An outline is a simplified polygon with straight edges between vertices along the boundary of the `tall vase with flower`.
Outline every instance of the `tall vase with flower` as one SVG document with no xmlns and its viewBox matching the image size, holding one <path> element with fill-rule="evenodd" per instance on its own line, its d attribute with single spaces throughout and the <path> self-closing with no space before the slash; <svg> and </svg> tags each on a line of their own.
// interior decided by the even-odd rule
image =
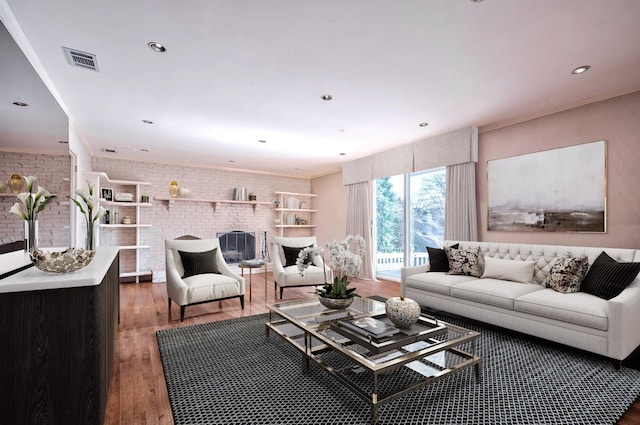
<svg viewBox="0 0 640 425">
<path fill-rule="evenodd" d="M 94 194 L 94 184 L 87 179 L 88 193 L 83 189 L 79 189 L 74 193 L 81 199 L 79 200 L 72 197 L 68 197 L 79 209 L 85 218 L 86 229 L 85 250 L 93 251 L 95 248 L 94 230 L 96 221 L 106 213 L 105 207 L 97 205 L 98 199 Z"/>
<path fill-rule="evenodd" d="M 16 195 L 22 204 L 17 202 L 10 208 L 10 212 L 14 213 L 23 219 L 25 224 L 25 252 L 31 253 L 37 249 L 38 241 L 38 224 L 37 217 L 39 213 L 43 211 L 48 202 L 57 196 L 51 194 L 40 185 L 34 195 L 33 191 L 37 177 L 33 176 L 24 176 L 27 187 L 27 192 L 23 192 Z"/>
<path fill-rule="evenodd" d="M 329 265 L 334 272 L 334 277 L 333 282 L 326 282 L 326 273 L 325 276 L 325 283 L 322 288 L 315 291 L 320 297 L 320 302 L 328 308 L 346 308 L 353 302 L 353 298 L 358 296 L 355 292 L 356 288 L 348 288 L 351 278 L 358 277 L 366 251 L 366 244 L 364 239 L 359 235 L 349 235 L 341 242 L 334 241 L 325 245 L 329 252 Z M 300 251 L 296 264 L 301 275 L 309 265 L 309 256 L 319 255 L 322 256 L 323 250 L 318 247 L 309 247 Z"/>
</svg>

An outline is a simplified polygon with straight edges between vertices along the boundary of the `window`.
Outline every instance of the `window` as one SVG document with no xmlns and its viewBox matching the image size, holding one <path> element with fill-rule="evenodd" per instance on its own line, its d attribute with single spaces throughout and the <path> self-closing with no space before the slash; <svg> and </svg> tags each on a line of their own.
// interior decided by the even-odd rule
<svg viewBox="0 0 640 425">
<path fill-rule="evenodd" d="M 444 232 L 444 216 L 446 185 L 446 171 L 445 167 L 431 170 L 404 175 L 394 176 L 376 180 L 376 203 L 375 207 L 376 219 L 376 275 L 382 279 L 400 280 L 400 267 L 419 265 L 427 262 L 426 247 L 442 247 Z"/>
</svg>

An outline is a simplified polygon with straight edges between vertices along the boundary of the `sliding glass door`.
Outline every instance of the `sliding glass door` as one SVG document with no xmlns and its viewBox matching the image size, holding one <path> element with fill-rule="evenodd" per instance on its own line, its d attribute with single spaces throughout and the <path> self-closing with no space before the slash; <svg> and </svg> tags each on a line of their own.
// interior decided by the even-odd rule
<svg viewBox="0 0 640 425">
<path fill-rule="evenodd" d="M 400 267 L 407 265 L 419 265 L 427 262 L 426 247 L 441 247 L 443 243 L 446 171 L 444 167 L 417 173 L 394 176 L 376 180 L 375 230 L 376 236 L 376 276 L 383 279 L 400 280 Z"/>
</svg>

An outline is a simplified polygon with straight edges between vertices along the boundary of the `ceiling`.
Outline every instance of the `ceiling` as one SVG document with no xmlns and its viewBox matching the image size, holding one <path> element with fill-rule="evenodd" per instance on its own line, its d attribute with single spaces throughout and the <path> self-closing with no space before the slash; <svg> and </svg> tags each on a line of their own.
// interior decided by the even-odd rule
<svg viewBox="0 0 640 425">
<path fill-rule="evenodd" d="M 0 16 L 35 66 L 93 156 L 267 172 L 309 178 L 340 170 L 341 163 L 471 125 L 484 131 L 640 89 L 640 0 L 402 0 L 334 0 L 312 1 L 284 0 L 218 0 L 162 1 L 0 0 Z M 59 136 L 45 137 L 49 123 L 55 134 L 59 110 L 32 88 L 20 64 L 6 64 L 3 51 L 0 114 L 2 150 L 41 149 L 44 140 L 60 149 Z M 69 65 L 63 46 L 97 55 L 99 72 Z M 167 51 L 159 54 L 146 45 L 152 41 L 163 43 Z M 591 65 L 589 72 L 572 76 L 571 71 L 580 65 Z M 30 104 L 26 109 L 11 105 L 17 99 Z M 333 97 L 329 102 L 320 98 L 327 93 Z M 18 122 L 16 113 L 29 118 Z M 5 132 L 14 122 L 19 128 Z"/>
</svg>

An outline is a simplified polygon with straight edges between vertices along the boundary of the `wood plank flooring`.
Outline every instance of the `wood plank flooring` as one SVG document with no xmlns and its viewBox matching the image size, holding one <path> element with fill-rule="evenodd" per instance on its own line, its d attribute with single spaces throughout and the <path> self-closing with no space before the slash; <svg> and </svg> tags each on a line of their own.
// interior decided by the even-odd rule
<svg viewBox="0 0 640 425">
<path fill-rule="evenodd" d="M 275 298 L 272 276 L 268 274 L 268 286 L 266 301 L 264 293 L 264 275 L 253 275 L 252 302 L 245 295 L 245 309 L 241 311 L 238 299 L 222 301 L 222 308 L 216 302 L 187 307 L 184 322 L 179 322 L 179 308 L 173 303 L 171 318 L 168 313 L 166 288 L 164 283 L 120 284 L 120 321 L 113 372 L 104 425 L 144 425 L 148 424 L 171 425 L 173 421 L 160 358 L 155 336 L 157 330 L 184 326 L 258 314 L 268 312 L 265 304 L 274 302 Z M 351 284 L 358 288 L 357 292 L 362 296 L 377 295 L 385 297 L 399 296 L 400 283 L 384 281 L 377 282 L 356 280 Z M 636 401 L 618 423 L 620 425 L 640 424 L 640 401 Z M 312 290 L 308 288 L 292 288 L 284 290 L 284 300 L 291 300 L 311 296 Z"/>
</svg>

